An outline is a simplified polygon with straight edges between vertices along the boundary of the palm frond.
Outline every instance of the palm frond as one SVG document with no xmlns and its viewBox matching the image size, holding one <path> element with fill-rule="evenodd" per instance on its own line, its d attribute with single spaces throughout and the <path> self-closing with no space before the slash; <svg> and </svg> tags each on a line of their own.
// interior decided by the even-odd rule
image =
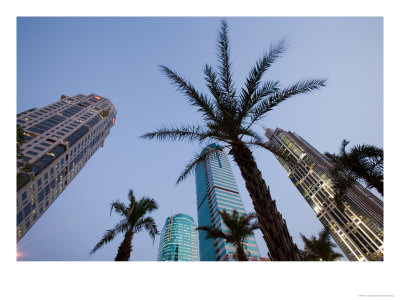
<svg viewBox="0 0 400 300">
<path fill-rule="evenodd" d="M 349 141 L 345 139 L 344 139 L 341 144 L 340 151 L 340 155 L 343 156 L 347 155 L 346 150 L 346 146 L 351 142 Z"/>
<path fill-rule="evenodd" d="M 326 79 L 311 79 L 309 80 L 301 80 L 285 89 L 281 90 L 273 95 L 269 97 L 261 102 L 250 111 L 251 119 L 249 127 L 257 121 L 261 119 L 266 113 L 270 111 L 276 106 L 282 102 L 296 95 L 310 92 L 318 89 L 326 85 Z"/>
<path fill-rule="evenodd" d="M 153 239 L 153 244 L 156 235 L 159 234 L 155 220 L 151 217 L 147 216 L 149 217 L 139 219 L 135 225 L 135 226 L 133 229 L 134 233 L 137 233 L 144 229 L 148 232 L 149 236 Z"/>
<path fill-rule="evenodd" d="M 195 229 L 197 230 L 202 230 L 206 232 L 206 239 L 212 239 L 221 238 L 226 239 L 227 237 L 225 233 L 221 230 L 213 227 L 204 226 L 200 226 Z"/>
<path fill-rule="evenodd" d="M 205 78 L 206 82 L 207 80 L 207 86 L 209 89 L 214 98 L 219 102 L 221 99 L 221 95 L 222 93 L 219 81 L 217 75 L 216 71 L 215 73 L 214 71 L 210 65 L 206 65 L 204 70 Z"/>
<path fill-rule="evenodd" d="M 256 105 L 266 97 L 274 94 L 278 92 L 279 90 L 279 81 L 266 81 L 262 86 L 257 88 L 251 96 L 249 96 L 249 100 L 247 101 L 243 99 L 242 100 L 241 106 L 239 110 L 238 117 L 238 122 L 241 123 L 249 116 L 249 113 L 254 106 Z M 243 96 L 244 97 L 249 94 L 243 90 L 241 91 L 244 93 Z M 248 126 L 249 127 L 252 125 Z"/>
<path fill-rule="evenodd" d="M 195 168 L 198 164 L 202 162 L 209 156 L 210 156 L 215 153 L 222 148 L 218 148 L 216 149 L 211 147 L 207 147 L 199 154 L 196 153 L 193 159 L 188 162 L 184 169 L 184 170 L 179 177 L 176 183 L 177 184 L 181 183 L 183 180 L 187 178 L 187 176 L 194 172 Z"/>
<path fill-rule="evenodd" d="M 172 82 L 174 84 L 178 87 L 177 90 L 182 93 L 186 95 L 188 100 L 191 105 L 198 107 L 198 111 L 202 112 L 203 116 L 206 120 L 214 120 L 216 119 L 214 110 L 214 106 L 212 102 L 204 95 L 198 92 L 191 83 L 187 81 L 176 73 L 165 66 L 160 66 L 161 69 Z"/>
<path fill-rule="evenodd" d="M 140 138 L 145 139 L 156 139 L 161 141 L 164 140 L 177 141 L 175 140 L 182 141 L 186 141 L 190 142 L 197 141 L 201 142 L 204 139 L 203 136 L 205 133 L 201 126 L 189 125 L 182 125 L 174 127 L 172 126 L 166 127 L 168 126 L 163 126 L 153 132 L 147 133 L 141 136 Z"/>
<path fill-rule="evenodd" d="M 241 135 L 240 140 L 242 140 L 243 136 L 251 137 L 255 141 L 263 142 L 263 138 L 257 133 L 249 128 L 240 128 L 238 132 L 238 135 Z"/>
<path fill-rule="evenodd" d="M 146 197 L 142 197 L 139 201 L 138 203 L 138 207 L 139 207 L 145 211 L 147 212 L 151 212 L 158 209 L 158 204 L 154 199 Z"/>
<path fill-rule="evenodd" d="M 276 146 L 269 142 L 265 142 L 261 139 L 253 139 L 245 143 L 248 145 L 251 145 L 263 148 L 269 151 L 277 157 L 288 163 L 291 168 L 295 168 L 298 164 L 299 163 L 295 158 L 295 157 L 290 155 L 290 152 L 287 151 L 283 148 Z"/>
<path fill-rule="evenodd" d="M 352 147 L 348 153 L 346 150 L 346 146 L 350 143 L 348 140 L 344 139 L 341 144 L 339 151 L 339 155 L 327 153 L 325 155 L 332 166 L 330 172 L 332 176 L 333 188 L 335 195 L 335 200 L 338 205 L 345 193 L 356 182 L 363 183 L 368 188 L 376 188 L 379 193 L 383 194 L 383 149 L 370 145 L 357 145 Z"/>
<path fill-rule="evenodd" d="M 286 51 L 287 47 L 287 42 L 283 39 L 276 43 L 271 44 L 268 52 L 265 52 L 263 56 L 257 61 L 255 66 L 251 70 L 245 82 L 246 90 L 242 88 L 242 92 L 240 96 L 241 101 L 240 102 L 241 112 L 246 115 L 253 105 L 254 105 L 263 97 L 253 95 L 257 90 L 260 83 L 263 75 L 274 62 L 277 59 Z M 260 90 L 268 91 L 271 90 L 271 86 L 268 87 L 269 83 Z"/>
<path fill-rule="evenodd" d="M 342 256 L 341 254 L 335 253 L 333 248 L 337 246 L 331 242 L 329 234 L 330 234 L 330 230 L 326 227 L 319 232 L 318 238 L 312 235 L 310 239 L 299 233 L 304 243 L 304 251 L 301 252 L 305 260 L 312 261 L 333 261 Z"/>
<path fill-rule="evenodd" d="M 113 210 L 114 210 L 122 216 L 127 216 L 128 211 L 128 207 L 123 203 L 118 200 L 116 200 L 110 204 L 110 217 L 111 215 Z"/>
<path fill-rule="evenodd" d="M 245 85 L 247 89 L 247 93 L 251 96 L 254 91 L 256 90 L 260 83 L 263 75 L 274 62 L 277 59 L 284 53 L 285 53 L 288 47 L 287 40 L 281 39 L 276 43 L 272 43 L 270 46 L 269 51 L 265 52 L 263 56 L 256 62 L 255 66 L 253 66 L 246 80 Z"/>
<path fill-rule="evenodd" d="M 373 165 L 376 165 L 383 164 L 383 149 L 372 145 L 367 145 L 364 144 L 360 145 L 356 145 L 352 147 L 350 151 L 350 155 L 357 157 L 360 161 L 364 160 L 367 164 L 372 161 Z"/>
<path fill-rule="evenodd" d="M 230 61 L 230 51 L 228 33 L 228 26 L 226 21 L 222 20 L 219 33 L 219 37 L 217 42 L 218 52 L 217 56 L 218 56 L 220 76 L 221 83 L 223 92 L 225 95 L 226 99 L 233 100 L 235 96 L 235 91 L 233 86 L 232 77 L 232 65 Z"/>
<path fill-rule="evenodd" d="M 214 127 L 212 126 L 210 126 L 209 130 L 208 130 L 203 134 L 199 140 L 199 144 L 206 143 L 210 144 L 214 143 L 223 142 L 228 143 L 229 141 L 229 137 L 228 137 L 220 130 L 218 130 L 215 126 L 215 129 L 211 129 Z"/>
<path fill-rule="evenodd" d="M 97 250 L 106 244 L 112 241 L 118 233 L 122 233 L 127 231 L 129 226 L 126 220 L 127 219 L 125 219 L 121 221 L 112 229 L 107 230 L 100 241 L 95 246 L 90 253 L 90 255 L 94 254 Z"/>
</svg>

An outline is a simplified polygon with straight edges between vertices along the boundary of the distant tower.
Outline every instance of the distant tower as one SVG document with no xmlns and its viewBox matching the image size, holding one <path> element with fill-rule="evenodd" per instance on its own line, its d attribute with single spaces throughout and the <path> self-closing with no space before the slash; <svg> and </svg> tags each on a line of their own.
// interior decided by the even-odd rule
<svg viewBox="0 0 400 300">
<path fill-rule="evenodd" d="M 287 171 L 290 179 L 312 208 L 323 225 L 331 229 L 331 235 L 350 261 L 383 260 L 383 202 L 369 191 L 358 184 L 349 189 L 344 200 L 344 212 L 340 211 L 332 199 L 334 195 L 331 182 L 331 176 L 328 170 L 332 166 L 325 157 L 296 133 L 277 128 L 275 131 L 267 129 L 266 134 L 271 144 L 277 146 L 298 163 L 296 165 L 290 164 L 278 157 L 279 161 Z"/>
<path fill-rule="evenodd" d="M 225 210 L 230 213 L 235 209 L 240 213 L 246 213 L 231 169 L 228 158 L 224 150 L 220 148 L 215 155 L 209 157 L 203 162 L 197 165 L 196 170 L 196 184 L 197 202 L 198 222 L 199 226 L 213 226 L 222 230 L 227 229 L 220 216 L 218 210 Z M 200 261 L 207 261 L 233 260 L 233 255 L 236 250 L 233 245 L 226 243 L 224 239 L 205 239 L 206 231 L 199 231 L 199 243 Z M 260 254 L 253 234 L 245 242 L 245 251 L 250 260 L 260 260 Z M 218 148 L 218 145 L 213 144 L 208 147 Z"/>
<path fill-rule="evenodd" d="M 75 177 L 98 148 L 104 146 L 104 141 L 115 121 L 116 111 L 110 100 L 94 94 L 87 96 L 79 94 L 72 97 L 62 95 L 60 100 L 39 109 L 34 108 L 17 115 L 17 123 L 22 127 L 25 140 L 21 147 L 23 159 L 32 165 L 33 181 L 28 174 L 24 174 L 24 180 L 17 185 L 17 242 L 21 239 L 24 235 L 42 215 L 71 181 Z"/>
<path fill-rule="evenodd" d="M 192 218 L 188 215 L 179 213 L 167 218 L 167 219 L 161 233 L 158 256 L 157 261 L 197 261 L 198 257 L 196 227 Z"/>
</svg>

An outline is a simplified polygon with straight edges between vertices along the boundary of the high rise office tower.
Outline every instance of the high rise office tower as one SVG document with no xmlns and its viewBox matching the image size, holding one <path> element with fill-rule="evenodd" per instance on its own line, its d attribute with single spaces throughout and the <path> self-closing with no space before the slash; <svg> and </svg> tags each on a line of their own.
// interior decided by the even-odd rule
<svg viewBox="0 0 400 300">
<path fill-rule="evenodd" d="M 240 213 L 245 213 L 244 207 L 231 168 L 228 158 L 224 150 L 220 148 L 215 155 L 207 157 L 205 161 L 197 165 L 195 170 L 196 178 L 197 208 L 199 226 L 212 226 L 223 230 L 227 229 L 218 211 L 225 210 L 231 213 L 235 209 Z M 233 245 L 226 243 L 224 239 L 205 239 L 206 231 L 199 231 L 199 243 L 200 261 L 207 261 L 233 260 L 233 255 L 236 251 Z M 254 237 L 252 234 L 245 242 L 245 251 L 249 258 L 255 260 L 260 260 L 260 254 Z M 208 147 L 218 148 L 217 144 L 213 144 Z"/>
<path fill-rule="evenodd" d="M 25 140 L 21 147 L 23 159 L 32 165 L 32 175 L 24 174 L 23 179 L 17 186 L 17 242 L 21 239 L 77 174 L 99 147 L 104 145 L 104 141 L 115 121 L 116 111 L 110 100 L 94 94 L 87 96 L 80 94 L 73 97 L 61 96 L 60 100 L 39 109 L 34 108 L 17 115 L 17 123 L 22 127 Z"/>
<path fill-rule="evenodd" d="M 198 261 L 197 238 L 194 221 L 189 215 L 179 213 L 167 218 L 161 233 L 158 256 L 157 261 Z"/>
<path fill-rule="evenodd" d="M 331 176 L 328 170 L 332 166 L 325 157 L 296 133 L 290 132 L 278 128 L 274 131 L 268 128 L 265 133 L 271 144 L 280 148 L 287 155 L 291 157 L 290 161 L 298 163 L 290 163 L 277 156 L 279 161 L 287 171 L 290 179 L 312 208 L 323 225 L 331 229 L 331 235 L 350 261 L 383 260 L 383 202 L 369 191 L 358 184 L 349 189 L 343 201 L 345 207 L 343 211 L 338 208 L 333 200 L 334 195 L 331 182 Z"/>
</svg>

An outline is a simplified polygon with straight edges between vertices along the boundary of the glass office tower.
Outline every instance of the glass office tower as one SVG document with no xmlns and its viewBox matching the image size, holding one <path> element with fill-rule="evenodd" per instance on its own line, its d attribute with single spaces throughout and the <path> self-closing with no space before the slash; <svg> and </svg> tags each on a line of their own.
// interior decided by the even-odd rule
<svg viewBox="0 0 400 300">
<path fill-rule="evenodd" d="M 157 261 L 197 261 L 198 259 L 196 227 L 192 218 L 188 215 L 179 213 L 167 218 L 161 233 L 158 255 Z"/>
<path fill-rule="evenodd" d="M 323 225 L 331 229 L 331 235 L 350 261 L 364 261 L 383 260 L 383 202 L 369 191 L 358 184 L 349 189 L 344 200 L 344 211 L 339 210 L 333 200 L 333 193 L 329 169 L 331 165 L 325 157 L 296 133 L 290 132 L 278 128 L 274 131 L 268 128 L 265 133 L 271 144 L 278 147 L 291 157 L 297 164 L 291 164 L 278 157 L 279 161 L 287 171 L 290 179 L 312 208 Z"/>
<path fill-rule="evenodd" d="M 214 155 L 207 157 L 205 161 L 197 165 L 195 170 L 196 176 L 197 209 L 199 226 L 212 226 L 223 230 L 227 229 L 220 216 L 219 210 L 225 210 L 231 213 L 235 209 L 240 213 L 245 213 L 244 207 L 231 168 L 228 158 L 224 150 L 220 149 Z M 210 261 L 233 260 L 233 255 L 236 251 L 233 245 L 226 243 L 224 239 L 205 239 L 206 231 L 199 231 L 199 249 L 201 261 Z M 245 242 L 245 251 L 250 260 L 260 260 L 260 254 L 253 234 Z M 209 146 L 216 149 L 220 146 L 213 144 Z"/>
<path fill-rule="evenodd" d="M 17 242 L 21 239 L 24 235 L 42 215 L 64 189 L 84 166 L 89 158 L 95 153 L 98 148 L 104 146 L 104 141 L 115 121 L 116 111 L 110 100 L 94 94 L 87 96 L 80 94 L 72 97 L 62 96 L 60 100 L 39 109 L 34 108 L 17 115 L 17 122 L 23 130 L 24 142 L 21 147 L 22 159 L 32 164 L 32 174 L 23 174 L 23 180 L 17 184 Z"/>
</svg>

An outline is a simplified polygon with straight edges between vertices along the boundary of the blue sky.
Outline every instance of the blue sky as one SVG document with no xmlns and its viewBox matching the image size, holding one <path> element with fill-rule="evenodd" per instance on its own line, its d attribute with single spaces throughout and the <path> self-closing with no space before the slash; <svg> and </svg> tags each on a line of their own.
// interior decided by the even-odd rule
<svg viewBox="0 0 400 300">
<path fill-rule="evenodd" d="M 139 136 L 164 124 L 195 124 L 201 122 L 200 116 L 160 71 L 159 64 L 167 65 L 191 81 L 199 90 L 206 92 L 202 71 L 206 63 L 216 65 L 216 39 L 221 18 L 17 18 L 17 113 L 35 107 L 41 107 L 58 100 L 61 94 L 69 95 L 97 93 L 112 100 L 117 110 L 116 122 L 105 142 L 66 189 L 18 244 L 21 260 L 114 260 L 122 235 L 90 257 L 90 251 L 108 228 L 112 227 L 118 220 L 117 216 L 109 216 L 109 203 L 114 200 L 127 201 L 128 189 L 133 188 L 136 197 L 149 196 L 157 201 L 161 207 L 153 214 L 160 231 L 168 215 L 179 212 L 189 214 L 196 220 L 194 175 L 178 186 L 175 182 L 185 165 L 202 147 L 196 144 L 140 140 Z M 237 88 L 241 86 L 251 67 L 272 42 L 284 38 L 289 41 L 290 46 L 286 54 L 265 74 L 264 79 L 280 80 L 282 87 L 304 78 L 328 78 L 328 86 L 313 93 L 295 97 L 283 103 L 265 117 L 255 129 L 263 135 L 262 126 L 293 131 L 300 135 L 321 152 L 336 152 L 345 137 L 353 144 L 366 143 L 383 147 L 383 18 L 248 18 L 227 18 L 230 32 L 234 78 Z M 290 233 L 300 248 L 304 247 L 299 234 L 315 235 L 323 228 L 314 213 L 290 181 L 284 170 L 272 155 L 264 150 L 255 150 L 254 155 L 280 211 L 287 222 Z M 134 237 L 131 260 L 156 260 L 159 240 L 153 241 L 143 232 Z M 246 210 L 253 211 L 251 202 L 237 166 L 231 162 Z M 256 238 L 262 256 L 266 256 L 267 251 L 260 233 L 256 231 Z"/>
</svg>

